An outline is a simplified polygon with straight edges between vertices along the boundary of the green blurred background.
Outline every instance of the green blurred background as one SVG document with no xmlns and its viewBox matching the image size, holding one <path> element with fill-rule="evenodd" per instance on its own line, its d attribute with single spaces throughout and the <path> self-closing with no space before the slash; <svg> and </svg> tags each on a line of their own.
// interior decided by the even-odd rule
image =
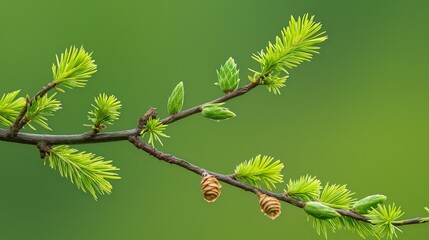
<svg viewBox="0 0 429 240">
<path fill-rule="evenodd" d="M 233 100 L 227 104 L 239 116 L 219 124 L 197 115 L 170 125 L 166 132 L 172 137 L 165 140 L 162 149 L 206 168 L 223 173 L 231 173 L 237 164 L 258 154 L 269 154 L 285 162 L 285 179 L 294 178 L 307 173 L 318 177 L 324 182 L 346 184 L 360 197 L 381 192 L 403 207 L 407 218 L 424 215 L 423 207 L 429 205 L 427 187 L 429 129 L 428 94 L 429 86 L 427 13 L 428 4 L 423 1 L 286 1 L 161 1 L 97 0 L 41 1 L 2 1 L 0 9 L 0 61 L 1 67 L 0 94 L 22 88 L 22 93 L 33 94 L 52 79 L 50 68 L 55 55 L 71 45 L 84 45 L 87 50 L 93 51 L 99 71 L 84 89 L 70 90 L 58 96 L 64 109 L 48 122 L 56 134 L 85 132 L 86 116 L 94 97 L 99 93 L 115 94 L 123 103 L 122 119 L 108 130 L 120 130 L 134 127 L 139 116 L 152 106 L 157 107 L 162 117 L 166 115 L 166 102 L 170 92 L 179 81 L 185 81 L 185 107 L 190 107 L 222 95 L 215 85 L 216 70 L 231 55 L 240 66 L 242 83 L 247 83 L 248 68 L 258 67 L 250 56 L 264 47 L 287 23 L 291 15 L 314 14 L 329 35 L 328 41 L 322 44 L 321 54 L 293 71 L 281 96 L 275 96 L 262 87 L 242 97 Z M 42 163 L 36 147 L 0 142 L 1 160 L 0 187 L 0 239 L 270 239 L 324 239 L 317 235 L 301 210 L 283 203 L 282 216 L 273 221 L 261 214 L 256 196 L 224 184 L 220 200 L 210 205 L 202 199 L 197 175 L 158 161 L 125 142 L 80 146 L 75 147 L 105 156 L 121 168 L 122 180 L 113 182 L 114 190 L 110 196 L 103 196 L 96 202 Z M 429 233 L 428 225 L 404 227 L 401 239 L 426 239 Z M 329 239 L 361 239 L 350 232 L 340 231 Z M 283 191 L 284 184 L 277 191 Z"/>
</svg>

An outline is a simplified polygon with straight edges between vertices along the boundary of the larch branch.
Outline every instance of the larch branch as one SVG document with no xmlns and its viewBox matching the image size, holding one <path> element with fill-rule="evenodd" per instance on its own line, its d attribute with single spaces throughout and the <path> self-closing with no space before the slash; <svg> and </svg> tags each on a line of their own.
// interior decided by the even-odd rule
<svg viewBox="0 0 429 240">
<path fill-rule="evenodd" d="M 177 165 L 187 170 L 200 175 L 204 173 L 208 173 L 214 176 L 219 180 L 230 185 L 255 194 L 262 193 L 276 198 L 279 200 L 300 208 L 305 207 L 305 202 L 285 195 L 254 187 L 246 184 L 235 179 L 233 175 L 225 175 L 204 169 L 187 161 L 166 153 L 160 151 L 139 139 L 140 134 L 150 116 L 157 116 L 156 109 L 150 108 L 139 120 L 137 128 L 112 132 L 99 132 L 95 134 L 86 133 L 62 135 L 20 133 L 19 131 L 26 123 L 24 117 L 28 107 L 38 97 L 42 96 L 55 87 L 55 82 L 51 82 L 40 90 L 33 98 L 27 99 L 27 103 L 22 110 L 13 124 L 10 129 L 0 129 L 0 140 L 2 141 L 36 145 L 39 149 L 41 157 L 45 156 L 52 145 L 58 145 L 67 144 L 67 145 L 111 142 L 118 141 L 128 141 L 138 148 L 153 156 L 159 160 L 172 164 Z M 260 80 L 265 76 L 262 76 L 250 83 L 211 101 L 198 105 L 167 117 L 160 121 L 164 124 L 169 124 L 197 113 L 201 112 L 204 106 L 208 104 L 225 102 L 248 92 L 260 84 Z M 351 210 L 335 209 L 340 215 L 360 221 L 370 223 L 370 219 Z M 394 225 L 399 226 L 424 223 L 429 222 L 429 218 L 415 218 L 391 222 Z"/>
<path fill-rule="evenodd" d="M 273 192 L 264 189 L 256 188 L 239 181 L 235 180 L 233 177 L 208 170 L 201 167 L 193 164 L 185 160 L 179 158 L 171 154 L 168 154 L 158 150 L 150 145 L 142 141 L 136 136 L 132 136 L 128 139 L 135 147 L 142 150 L 146 152 L 150 155 L 162 161 L 172 164 L 177 165 L 187 170 L 195 173 L 199 175 L 203 175 L 204 173 L 208 173 L 214 176 L 219 180 L 230 185 L 255 194 L 262 193 L 276 198 L 281 201 L 285 202 L 299 208 L 305 208 L 305 202 L 297 199 L 286 196 L 286 195 Z M 349 217 L 359 221 L 370 223 L 370 219 L 351 210 L 339 209 L 335 209 L 338 213 L 345 217 Z M 400 226 L 414 224 L 425 223 L 429 221 L 429 218 L 415 218 L 398 221 L 391 222 L 396 226 Z"/>
<path fill-rule="evenodd" d="M 83 133 L 79 134 L 60 135 L 44 134 L 19 133 L 20 128 L 13 125 L 10 130 L 0 129 L 0 140 L 2 141 L 36 145 L 40 142 L 44 142 L 50 145 L 68 144 L 68 145 L 92 143 L 98 143 L 128 140 L 129 137 L 135 135 L 140 132 L 139 129 L 131 129 L 112 132 L 101 132 L 94 134 Z M 160 121 L 164 124 L 169 124 L 197 113 L 201 112 L 204 106 L 208 104 L 215 103 L 225 102 L 236 97 L 243 95 L 259 85 L 259 78 L 250 83 L 211 101 L 198 105 L 167 117 Z M 45 86 L 43 92 L 42 90 L 35 96 L 43 96 L 49 89 Z M 27 107 L 22 112 L 24 117 Z M 145 125 L 145 122 L 141 123 Z"/>
</svg>

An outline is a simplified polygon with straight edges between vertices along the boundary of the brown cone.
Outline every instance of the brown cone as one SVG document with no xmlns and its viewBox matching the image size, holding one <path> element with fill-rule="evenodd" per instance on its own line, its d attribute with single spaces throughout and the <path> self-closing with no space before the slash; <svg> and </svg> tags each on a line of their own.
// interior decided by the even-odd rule
<svg viewBox="0 0 429 240">
<path fill-rule="evenodd" d="M 258 194 L 259 202 L 261 211 L 267 216 L 272 219 L 274 219 L 278 217 L 280 215 L 281 211 L 281 206 L 279 200 L 273 197 L 269 196 L 265 194 Z"/>
<path fill-rule="evenodd" d="M 214 176 L 209 174 L 204 174 L 201 181 L 201 188 L 203 193 L 204 199 L 208 202 L 213 202 L 217 199 L 221 192 L 220 191 L 221 185 L 218 181 Z"/>
</svg>

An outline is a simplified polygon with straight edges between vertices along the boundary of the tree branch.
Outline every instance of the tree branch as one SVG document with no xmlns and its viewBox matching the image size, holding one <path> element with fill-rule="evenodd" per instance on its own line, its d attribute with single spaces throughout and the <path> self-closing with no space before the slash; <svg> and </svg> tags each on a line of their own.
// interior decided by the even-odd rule
<svg viewBox="0 0 429 240">
<path fill-rule="evenodd" d="M 97 143 L 120 141 L 128 140 L 129 137 L 141 132 L 142 127 L 145 123 L 146 122 L 139 123 L 139 128 L 112 132 L 101 132 L 94 134 L 83 133 L 81 134 L 59 135 L 43 134 L 19 133 L 20 128 L 13 125 L 9 131 L 0 128 L 0 140 L 2 141 L 36 145 L 42 141 L 50 145 L 56 145 L 65 144 L 72 145 L 76 144 Z M 201 112 L 203 107 L 208 104 L 215 103 L 225 102 L 236 97 L 243 95 L 259 85 L 259 78 L 248 84 L 211 101 L 198 105 L 167 117 L 160 121 L 164 124 L 169 124 L 197 113 Z M 43 88 L 36 96 L 43 96 L 49 89 L 49 85 L 51 90 L 55 85 L 49 84 Z M 21 112 L 23 116 L 21 118 L 24 116 L 29 104 L 27 104 Z"/>
<path fill-rule="evenodd" d="M 157 116 L 156 109 L 151 108 L 139 119 L 137 128 L 112 132 L 102 132 L 94 134 L 84 133 L 80 134 L 60 135 L 42 134 L 20 133 L 19 130 L 27 123 L 23 118 L 28 108 L 35 99 L 42 96 L 55 87 L 55 83 L 51 82 L 40 90 L 33 98 L 27 100 L 26 104 L 9 130 L 0 128 L 0 140 L 2 141 L 36 145 L 39 149 L 42 158 L 46 155 L 52 145 L 69 144 L 67 145 L 110 142 L 127 140 L 135 146 L 153 156 L 159 160 L 176 165 L 200 175 L 208 173 L 214 176 L 220 181 L 241 189 L 255 194 L 262 193 L 273 197 L 299 208 L 304 208 L 305 202 L 288 196 L 263 189 L 256 188 L 234 179 L 234 175 L 225 175 L 204 169 L 198 166 L 170 154 L 164 153 L 147 144 L 139 139 L 140 134 L 150 116 Z M 229 100 L 247 93 L 260 84 L 260 80 L 264 78 L 264 75 L 252 82 L 248 84 L 211 101 L 198 105 L 167 117 L 160 121 L 164 124 L 169 124 L 197 113 L 201 112 L 204 106 L 208 104 L 225 102 Z M 351 210 L 335 209 L 340 215 L 360 221 L 370 223 L 370 219 Z M 391 222 L 394 226 L 400 226 L 424 223 L 429 222 L 429 218 L 415 218 Z"/>
<path fill-rule="evenodd" d="M 199 175 L 203 175 L 204 173 L 208 173 L 214 176 L 219 180 L 230 185 L 255 194 L 262 193 L 273 197 L 279 200 L 287 203 L 299 208 L 305 208 L 305 202 L 278 193 L 273 192 L 263 189 L 253 187 L 242 182 L 236 180 L 230 176 L 207 170 L 199 166 L 193 164 L 187 161 L 174 156 L 175 155 L 168 154 L 158 150 L 150 145 L 142 141 L 136 136 L 132 136 L 128 139 L 135 147 L 144 151 L 153 156 L 159 160 L 172 164 L 177 165 L 187 170 L 195 173 Z M 370 223 L 370 219 L 353 211 L 349 210 L 339 209 L 335 209 L 340 215 L 347 217 L 352 218 L 359 221 Z M 397 221 L 391 223 L 396 226 L 401 226 L 413 224 L 417 224 L 429 222 L 429 218 L 412 218 L 414 219 L 409 219 Z"/>
<path fill-rule="evenodd" d="M 39 134 L 23 133 L 17 133 L 16 137 L 11 137 L 6 129 L 0 129 L 0 140 L 2 141 L 19 143 L 24 144 L 36 145 L 40 142 L 44 142 L 50 145 L 58 145 L 65 144 L 69 145 L 80 144 L 98 143 L 118 141 L 122 141 L 127 140 L 129 136 L 138 134 L 137 130 L 135 129 L 126 130 L 113 132 L 103 132 L 99 133 L 92 137 L 87 134 L 89 133 L 62 135 Z"/>
<path fill-rule="evenodd" d="M 206 172 L 214 176 L 219 180 L 226 183 L 252 193 L 257 194 L 258 192 L 266 194 L 288 203 L 300 208 L 304 208 L 305 203 L 299 200 L 285 196 L 285 195 L 272 192 L 268 191 L 264 189 L 259 189 L 246 184 L 236 180 L 229 176 L 218 173 L 204 169 L 198 166 L 184 160 L 176 157 L 173 155 L 161 152 L 150 145 L 142 141 L 136 136 L 132 136 L 128 139 L 133 145 L 158 159 L 166 162 L 172 164 L 174 164 L 200 175 Z"/>
</svg>

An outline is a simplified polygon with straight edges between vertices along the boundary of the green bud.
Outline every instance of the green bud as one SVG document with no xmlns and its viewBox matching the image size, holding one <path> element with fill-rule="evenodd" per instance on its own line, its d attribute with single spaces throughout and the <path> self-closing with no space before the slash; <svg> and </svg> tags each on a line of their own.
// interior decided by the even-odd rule
<svg viewBox="0 0 429 240">
<path fill-rule="evenodd" d="M 183 82 L 180 82 L 174 89 L 169 98 L 168 99 L 168 103 L 167 105 L 168 111 L 170 115 L 173 114 L 180 112 L 183 106 L 184 98 L 184 89 Z"/>
<path fill-rule="evenodd" d="M 237 65 L 232 57 L 230 57 L 225 63 L 223 66 L 222 65 L 218 71 L 217 69 L 218 82 L 214 84 L 219 85 L 219 86 L 224 93 L 233 91 L 237 89 L 240 81 L 239 76 L 239 70 L 237 69 Z"/>
<path fill-rule="evenodd" d="M 358 201 L 354 204 L 353 208 L 355 211 L 356 212 L 360 214 L 364 214 L 368 213 L 368 211 L 376 207 L 378 206 L 376 205 L 383 203 L 387 198 L 386 196 L 377 194 L 375 195 L 368 196 Z"/>
<path fill-rule="evenodd" d="M 306 213 L 316 218 L 324 220 L 329 219 L 335 218 L 341 216 L 336 210 L 332 208 L 327 206 L 320 202 L 310 201 L 311 202 L 306 202 L 305 205 L 304 209 Z"/>
<path fill-rule="evenodd" d="M 203 107 L 202 113 L 205 117 L 216 120 L 223 120 L 228 119 L 237 115 L 234 113 L 227 108 L 225 107 L 220 107 L 225 103 L 216 103 L 214 104 L 210 104 Z"/>
</svg>

